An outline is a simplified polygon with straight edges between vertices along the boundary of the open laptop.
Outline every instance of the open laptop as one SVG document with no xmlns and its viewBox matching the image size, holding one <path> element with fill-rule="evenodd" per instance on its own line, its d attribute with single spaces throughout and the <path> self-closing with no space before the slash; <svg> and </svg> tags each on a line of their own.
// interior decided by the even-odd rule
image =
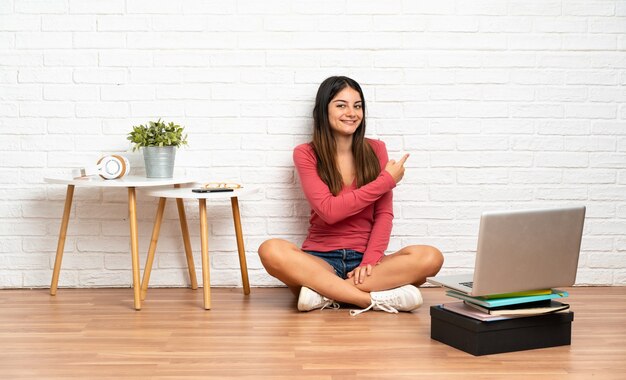
<svg viewBox="0 0 626 380">
<path fill-rule="evenodd" d="M 483 213 L 481 217 L 474 273 L 463 275 L 439 276 L 426 279 L 430 283 L 439 285 L 472 296 L 480 296 L 522 291 L 545 289 L 573 285 L 575 282 L 585 214 L 585 206 L 567 208 L 490 212 Z"/>
</svg>

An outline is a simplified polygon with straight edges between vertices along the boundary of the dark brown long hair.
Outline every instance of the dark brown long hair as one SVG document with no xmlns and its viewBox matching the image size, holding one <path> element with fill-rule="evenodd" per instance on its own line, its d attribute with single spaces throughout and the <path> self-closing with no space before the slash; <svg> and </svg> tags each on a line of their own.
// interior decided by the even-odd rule
<svg viewBox="0 0 626 380">
<path fill-rule="evenodd" d="M 380 163 L 371 146 L 364 138 L 366 129 L 365 116 L 365 101 L 361 87 L 356 81 L 344 76 L 334 76 L 328 78 L 321 83 L 317 93 L 313 112 L 314 128 L 312 145 L 317 158 L 317 171 L 319 176 L 328 186 L 333 195 L 338 195 L 343 187 L 343 180 L 336 161 L 337 149 L 328 117 L 328 106 L 333 98 L 344 88 L 349 87 L 358 92 L 362 100 L 363 120 L 352 136 L 352 152 L 355 162 L 357 187 L 361 187 L 377 178 L 381 170 Z"/>
</svg>

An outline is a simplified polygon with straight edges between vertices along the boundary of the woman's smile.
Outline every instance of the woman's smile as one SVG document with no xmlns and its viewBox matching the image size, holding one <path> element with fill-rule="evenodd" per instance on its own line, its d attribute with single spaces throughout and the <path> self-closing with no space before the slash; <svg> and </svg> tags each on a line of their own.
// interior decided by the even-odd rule
<svg viewBox="0 0 626 380">
<path fill-rule="evenodd" d="M 362 100 L 359 93 L 355 90 L 349 87 L 346 87 L 335 96 L 328 105 L 328 118 L 332 131 L 341 135 L 352 135 L 360 125 L 363 118 Z"/>
</svg>

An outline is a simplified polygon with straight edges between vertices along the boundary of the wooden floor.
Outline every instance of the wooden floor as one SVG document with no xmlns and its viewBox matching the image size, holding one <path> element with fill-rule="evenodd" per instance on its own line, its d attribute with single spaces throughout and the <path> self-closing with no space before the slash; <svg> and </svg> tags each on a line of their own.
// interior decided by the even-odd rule
<svg viewBox="0 0 626 380">
<path fill-rule="evenodd" d="M 569 302 L 575 314 L 571 346 L 567 346 L 476 357 L 430 339 L 429 306 L 450 300 L 437 288 L 422 289 L 425 305 L 415 312 L 395 315 L 379 312 L 368 312 L 352 318 L 346 309 L 300 313 L 296 311 L 294 298 L 286 288 L 253 288 L 250 296 L 244 296 L 241 289 L 212 289 L 212 311 L 202 310 L 202 292 L 185 289 L 151 289 L 141 311 L 134 311 L 131 289 L 61 289 L 55 297 L 49 295 L 47 290 L 0 290 L 0 379 L 37 378 L 67 378 L 84 379 L 107 378 L 158 379 L 212 378 L 219 379 L 245 377 L 252 379 L 380 379 L 513 378 L 570 379 L 626 379 L 626 287 L 602 288 L 571 288 Z"/>
</svg>

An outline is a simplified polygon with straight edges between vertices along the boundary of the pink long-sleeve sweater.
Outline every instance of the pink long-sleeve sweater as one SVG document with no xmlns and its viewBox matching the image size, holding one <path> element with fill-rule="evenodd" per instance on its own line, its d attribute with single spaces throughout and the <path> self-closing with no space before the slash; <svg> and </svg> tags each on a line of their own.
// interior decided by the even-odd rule
<svg viewBox="0 0 626 380">
<path fill-rule="evenodd" d="M 324 252 L 339 249 L 350 249 L 364 253 L 361 266 L 368 264 L 375 265 L 381 260 L 388 245 L 393 221 L 392 189 L 397 185 L 391 176 L 384 168 L 388 160 L 385 144 L 379 140 L 366 139 L 374 151 L 380 162 L 381 172 L 375 180 L 359 188 L 356 187 L 356 181 L 349 186 L 345 186 L 337 196 L 333 195 L 319 176 L 316 168 L 317 158 L 310 143 L 302 144 L 294 148 L 293 157 L 304 193 L 311 207 L 310 226 L 308 234 L 301 249 Z"/>
</svg>

